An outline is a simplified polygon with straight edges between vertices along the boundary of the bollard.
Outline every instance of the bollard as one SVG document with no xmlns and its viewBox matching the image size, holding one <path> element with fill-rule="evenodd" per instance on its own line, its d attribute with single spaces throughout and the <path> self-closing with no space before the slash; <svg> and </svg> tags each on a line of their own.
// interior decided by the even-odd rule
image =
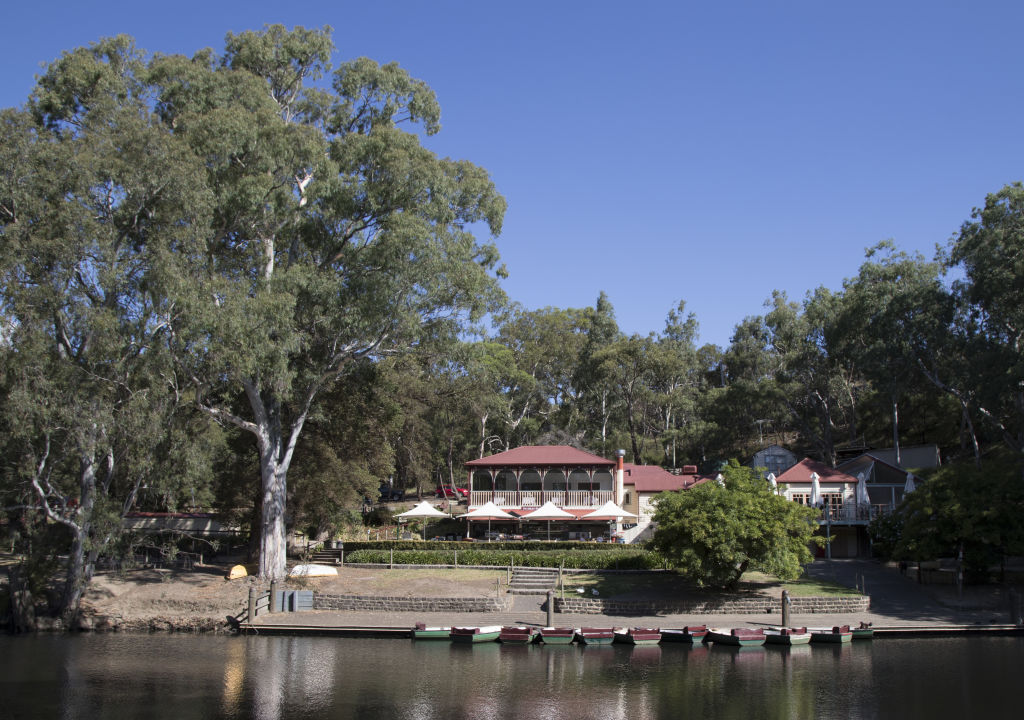
<svg viewBox="0 0 1024 720">
<path fill-rule="evenodd" d="M 248 594 L 248 603 L 247 622 L 251 624 L 254 622 L 256 615 L 257 591 L 255 587 L 250 587 Z"/>
<path fill-rule="evenodd" d="M 781 623 L 782 627 L 790 627 L 790 605 L 791 601 L 787 590 L 782 590 L 781 605 L 782 611 Z"/>
<path fill-rule="evenodd" d="M 554 609 L 554 590 L 548 590 L 546 594 L 546 627 L 554 627 L 553 617 Z"/>
<path fill-rule="evenodd" d="M 270 593 L 269 612 L 272 613 L 280 612 L 278 593 L 278 580 L 271 580 L 270 585 Z"/>
</svg>

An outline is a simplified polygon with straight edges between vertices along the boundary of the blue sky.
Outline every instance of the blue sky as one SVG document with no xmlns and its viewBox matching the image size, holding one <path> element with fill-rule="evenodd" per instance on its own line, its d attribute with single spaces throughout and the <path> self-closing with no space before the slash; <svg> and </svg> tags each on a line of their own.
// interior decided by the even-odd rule
<svg viewBox="0 0 1024 720">
<path fill-rule="evenodd" d="M 499 246 L 511 276 L 503 285 L 511 298 L 530 308 L 591 306 L 602 289 L 610 296 L 622 331 L 644 334 L 663 329 L 666 313 L 683 299 L 701 324 L 701 341 L 727 345 L 736 323 L 759 312 L 775 288 L 798 300 L 819 284 L 834 289 L 857 272 L 866 248 L 891 237 L 900 248 L 931 256 L 937 243 L 944 244 L 990 192 L 1024 177 L 1024 101 L 1020 30 L 1024 25 L 1024 3 L 1005 1 L 718 2 L 474 1 L 281 3 L 178 0 L 173 3 L 106 2 L 90 4 L 60 0 L 39 5 L 12 3 L 5 11 L 5 42 L 0 45 L 0 107 L 24 103 L 41 65 L 63 51 L 116 33 L 130 33 L 145 50 L 188 54 L 207 46 L 221 51 L 225 34 L 275 24 L 333 27 L 337 61 L 363 56 L 397 62 L 436 90 L 442 109 L 442 132 L 427 143 L 439 153 L 485 166 L 510 204 Z"/>
</svg>

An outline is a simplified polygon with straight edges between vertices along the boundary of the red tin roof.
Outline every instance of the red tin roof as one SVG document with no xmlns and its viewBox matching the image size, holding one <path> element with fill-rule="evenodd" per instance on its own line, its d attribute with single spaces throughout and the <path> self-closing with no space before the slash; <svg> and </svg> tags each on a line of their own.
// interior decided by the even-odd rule
<svg viewBox="0 0 1024 720">
<path fill-rule="evenodd" d="M 626 464 L 624 466 L 624 485 L 634 485 L 636 492 L 654 492 L 683 490 L 705 481 L 711 478 L 692 473 L 687 473 L 675 475 L 659 466 Z"/>
<path fill-rule="evenodd" d="M 857 484 L 857 478 L 809 458 L 805 458 L 776 478 L 776 483 L 805 483 L 809 485 L 812 481 L 809 475 L 816 472 L 819 476 L 819 482 L 839 482 Z"/>
<path fill-rule="evenodd" d="M 523 446 L 483 458 L 466 462 L 466 467 L 481 468 L 512 467 L 524 466 L 535 467 L 545 467 L 578 466 L 614 468 L 615 462 L 570 446 Z"/>
</svg>

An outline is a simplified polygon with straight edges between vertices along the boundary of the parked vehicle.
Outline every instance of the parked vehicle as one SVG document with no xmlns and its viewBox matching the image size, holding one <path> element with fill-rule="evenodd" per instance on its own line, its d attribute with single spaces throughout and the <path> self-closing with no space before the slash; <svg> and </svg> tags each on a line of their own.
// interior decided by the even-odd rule
<svg viewBox="0 0 1024 720">
<path fill-rule="evenodd" d="M 385 483 L 380 485 L 379 490 L 380 499 L 382 502 L 397 501 L 403 500 L 405 493 L 401 489 L 392 487 Z"/>
<path fill-rule="evenodd" d="M 437 486 L 434 494 L 439 497 L 454 499 L 468 499 L 469 495 L 469 489 L 446 484 Z"/>
</svg>

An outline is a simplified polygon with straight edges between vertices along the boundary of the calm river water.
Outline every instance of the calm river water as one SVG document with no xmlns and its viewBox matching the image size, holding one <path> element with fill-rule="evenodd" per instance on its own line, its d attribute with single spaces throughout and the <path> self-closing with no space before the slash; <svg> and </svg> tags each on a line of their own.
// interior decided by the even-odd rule
<svg viewBox="0 0 1024 720">
<path fill-rule="evenodd" d="M 257 718 L 265 720 L 309 718 L 403 718 L 423 720 L 458 718 L 525 718 L 627 720 L 654 718 L 929 718 L 1020 717 L 1024 685 L 1024 638 L 879 640 L 836 647 L 726 649 L 718 647 L 675 645 L 649 647 L 505 646 L 493 643 L 470 646 L 406 640 L 86 634 L 0 637 L 0 718 L 96 719 L 101 718 Z"/>
</svg>

